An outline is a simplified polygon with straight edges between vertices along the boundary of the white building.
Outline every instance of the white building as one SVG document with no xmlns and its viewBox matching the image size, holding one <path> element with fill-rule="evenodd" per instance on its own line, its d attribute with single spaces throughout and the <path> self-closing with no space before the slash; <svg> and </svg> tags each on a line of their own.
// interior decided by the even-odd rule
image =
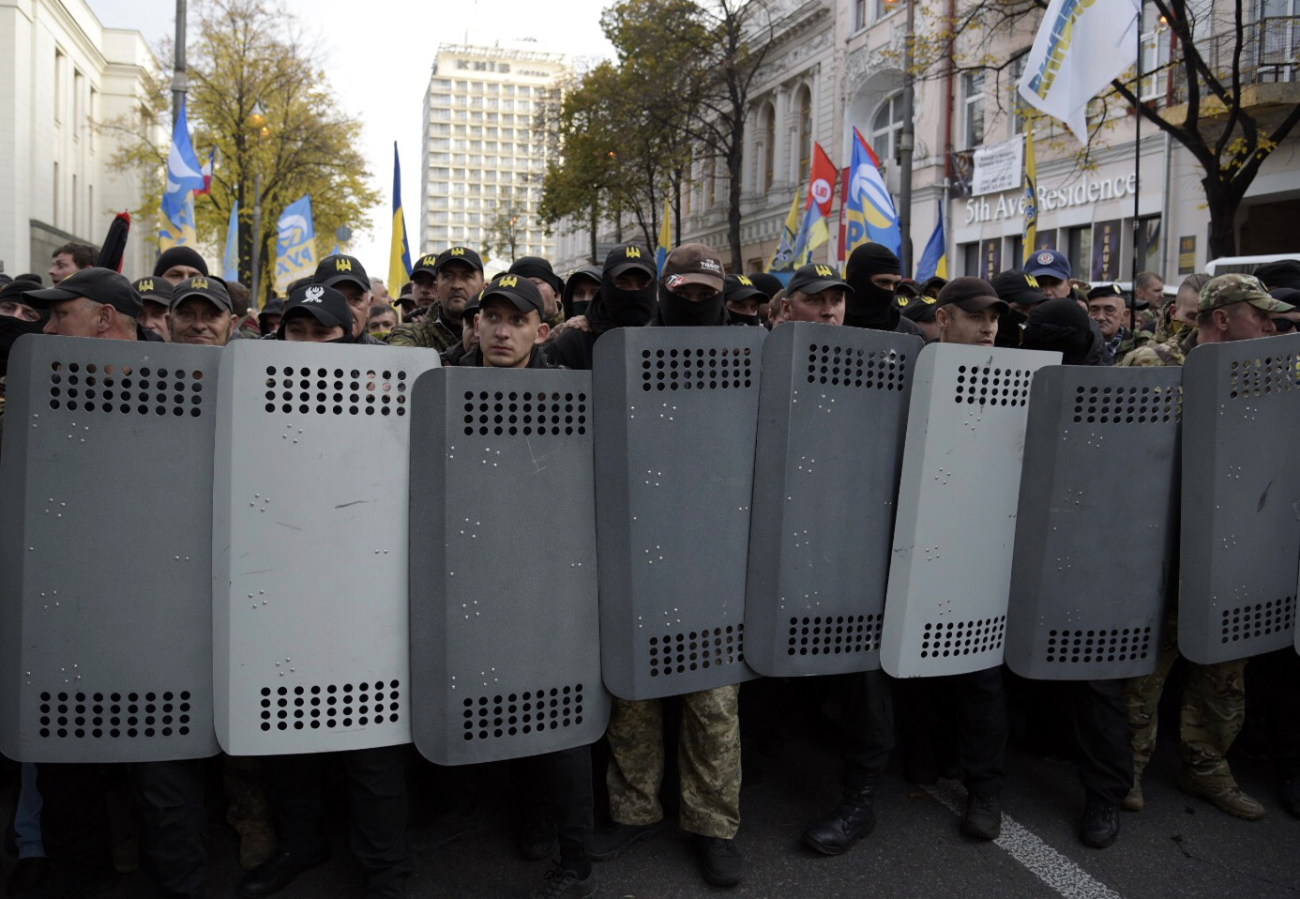
<svg viewBox="0 0 1300 899">
<path fill-rule="evenodd" d="M 559 85 L 572 71 L 565 56 L 514 44 L 496 46 L 440 45 L 426 94 L 422 161 L 419 246 L 411 248 L 414 255 L 461 244 L 483 251 L 490 268 L 507 268 L 514 258 L 527 255 L 553 256 L 554 244 L 537 217 L 548 155 L 544 132 L 536 122 L 545 105 L 558 101 Z M 491 253 L 485 251 L 489 244 L 496 244 Z"/>
<path fill-rule="evenodd" d="M 768 0 L 774 39 L 751 94 L 742 185 L 742 269 L 764 270 L 775 249 L 792 199 L 806 193 L 813 140 L 819 142 L 839 168 L 847 167 L 856 126 L 884 162 L 886 182 L 897 198 L 899 175 L 895 151 L 903 125 L 902 64 L 907 8 L 905 0 Z M 1208 259 L 1208 222 L 1199 166 L 1189 152 L 1142 121 L 1140 162 L 1135 150 L 1135 116 L 1113 107 L 1113 118 L 1083 164 L 1079 147 L 1061 125 L 1041 126 L 1036 136 L 1040 206 L 1037 244 L 1058 247 L 1072 258 L 1076 276 L 1086 280 L 1128 280 L 1133 256 L 1133 220 L 1137 218 L 1139 267 L 1159 271 L 1168 281 L 1203 268 Z M 976 150 L 1008 142 L 1023 148 L 1023 124 L 1015 114 L 1014 87 L 1020 64 L 967 71 L 972 59 L 1010 59 L 1032 43 L 1037 16 L 993 38 L 973 28 L 959 38 L 960 68 L 937 59 L 916 83 L 911 218 L 912 259 L 919 257 L 942 208 L 945 217 L 949 274 L 987 274 L 1021 266 L 1025 255 L 1020 181 L 973 195 L 970 166 Z M 1253 12 L 1244 35 L 1243 102 L 1253 113 L 1276 117 L 1300 102 L 1300 64 L 1293 35 L 1300 34 L 1300 0 L 1266 0 Z M 1235 221 L 1241 255 L 1300 251 L 1293 224 L 1300 216 L 1300 132 L 1299 128 L 1270 155 L 1246 195 Z M 725 171 L 709 160 L 698 163 L 682 204 L 682 241 L 699 240 L 718 248 L 728 265 Z M 567 271 L 590 261 L 590 236 L 583 223 L 561 224 L 557 268 Z M 1182 92 L 1174 70 L 1143 80 L 1143 98 L 1175 114 Z M 1158 24 L 1146 26 L 1144 70 L 1169 60 L 1169 32 Z M 1201 53 L 1216 60 L 1227 58 L 1238 39 L 1230 24 L 1206 32 Z M 918 6 L 916 31 L 923 43 L 944 25 L 927 19 L 935 7 Z M 831 222 L 832 242 L 819 250 L 819 259 L 838 260 L 837 222 Z M 611 243 L 616 229 L 602 222 L 599 244 Z M 642 239 L 624 223 L 624 237 Z M 1224 117 L 1211 107 L 1201 115 Z"/>
<path fill-rule="evenodd" d="M 104 28 L 84 0 L 0 0 L 0 167 L 0 266 L 10 275 L 31 271 L 46 273 L 54 248 L 73 240 L 99 246 L 115 213 L 140 207 L 142 192 L 135 175 L 112 171 L 109 164 L 117 148 L 113 140 L 98 129 L 102 123 L 130 113 L 145 99 L 145 74 L 158 64 L 140 32 Z M 129 241 L 122 271 L 129 275 L 151 271 L 157 247 L 135 234 Z"/>
</svg>

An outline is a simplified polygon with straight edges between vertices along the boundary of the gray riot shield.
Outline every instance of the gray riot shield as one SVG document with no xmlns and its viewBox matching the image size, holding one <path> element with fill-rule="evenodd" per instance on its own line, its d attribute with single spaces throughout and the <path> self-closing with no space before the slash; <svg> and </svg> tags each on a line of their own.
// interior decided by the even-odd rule
<svg viewBox="0 0 1300 899">
<path fill-rule="evenodd" d="M 1207 664 L 1238 659 L 1293 645 L 1300 543 L 1300 483 L 1294 450 L 1300 443 L 1300 334 L 1202 346 L 1189 353 L 1183 372 L 1184 396 L 1182 458 L 1183 470 L 1178 631 L 1179 649 L 1191 661 Z"/>
<path fill-rule="evenodd" d="M 214 500 L 214 592 L 213 615 L 217 736 L 230 754 L 265 755 L 364 748 L 409 742 L 408 532 L 407 523 L 410 390 L 419 374 L 438 365 L 438 353 L 425 349 L 244 340 L 228 345 L 221 363 L 222 402 L 218 422 Z"/>
<path fill-rule="evenodd" d="M 412 728 L 415 745 L 427 759 L 440 764 L 475 763 L 555 751 L 596 742 L 605 731 L 610 702 L 601 682 L 596 553 L 590 372 L 447 368 L 418 378 L 413 396 L 410 562 L 411 606 Z"/>
<path fill-rule="evenodd" d="M 1161 621 L 1177 534 L 1178 439 L 1181 399 L 1181 369 L 1054 366 L 1040 370 L 1033 377 L 1021 476 L 1005 652 L 1006 664 L 1023 677 L 1048 680 L 1118 679 L 1152 673 L 1158 660 Z"/>
<path fill-rule="evenodd" d="M 602 665 L 606 685 L 617 697 L 638 700 L 698 691 L 738 683 L 754 676 L 742 656 L 746 565 L 762 347 L 764 328 L 622 328 L 606 333 L 596 345 L 594 357 L 595 457 Z"/>
<path fill-rule="evenodd" d="M 825 675 L 878 668 L 881 624 L 893 529 L 893 518 L 912 368 L 923 341 L 911 335 L 806 323 L 786 323 L 772 331 L 764 346 L 749 548 L 744 647 L 747 663 L 765 676 Z"/>
<path fill-rule="evenodd" d="M 135 762 L 206 757 L 218 751 L 212 724 L 211 561 L 211 479 L 220 349 L 151 342 L 36 336 L 19 339 L 10 358 L 0 488 L 0 648 L 4 675 L 0 693 L 0 748 L 8 757 L 31 762 Z"/>
<path fill-rule="evenodd" d="M 887 591 L 881 655 L 884 670 L 896 678 L 959 674 L 988 668 L 1002 663 L 1021 463 L 1031 379 L 1036 369 L 1058 362 L 1061 354 L 933 343 L 920 354 L 913 381 Z"/>
</svg>

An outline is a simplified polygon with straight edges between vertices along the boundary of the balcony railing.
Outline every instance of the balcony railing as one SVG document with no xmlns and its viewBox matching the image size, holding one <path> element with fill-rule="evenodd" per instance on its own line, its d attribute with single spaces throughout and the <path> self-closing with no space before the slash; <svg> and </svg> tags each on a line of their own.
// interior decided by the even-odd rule
<svg viewBox="0 0 1300 899">
<path fill-rule="evenodd" d="M 1235 30 L 1214 35 L 1197 43 L 1198 49 L 1211 70 L 1224 86 L 1231 89 L 1234 57 L 1240 47 L 1240 82 L 1242 86 L 1300 82 L 1300 16 L 1262 18 L 1245 26 L 1239 36 Z M 1187 102 L 1186 84 L 1181 70 L 1176 68 L 1171 100 L 1175 104 Z M 1206 98 L 1208 91 L 1203 88 L 1201 97 Z"/>
</svg>

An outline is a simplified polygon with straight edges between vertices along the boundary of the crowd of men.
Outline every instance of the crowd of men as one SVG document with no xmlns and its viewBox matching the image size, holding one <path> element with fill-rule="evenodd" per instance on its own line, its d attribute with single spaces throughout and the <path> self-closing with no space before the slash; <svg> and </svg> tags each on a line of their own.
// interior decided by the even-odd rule
<svg viewBox="0 0 1300 899">
<path fill-rule="evenodd" d="M 646 249 L 628 243 L 563 279 L 543 257 L 524 257 L 490 280 L 476 251 L 460 246 L 421 256 L 395 300 L 351 255 L 326 256 L 311 277 L 290 285 L 287 298 L 251 310 L 248 288 L 210 275 L 204 258 L 186 246 L 162 252 L 152 274 L 135 281 L 95 264 L 96 250 L 72 243 L 55 251 L 48 289 L 39 275 L 22 275 L 0 286 L 0 379 L 15 338 L 27 333 L 222 346 L 239 338 L 428 348 L 448 366 L 591 369 L 595 342 L 616 327 L 773 326 L 796 321 L 909 333 L 931 342 L 1060 351 L 1070 365 L 1178 365 L 1200 344 L 1258 338 L 1293 330 L 1300 319 L 1300 262 L 1274 263 L 1250 275 L 1189 276 L 1169 298 L 1158 274 L 1139 273 L 1131 296 L 1115 284 L 1083 284 L 1059 250 L 1037 250 L 1022 268 L 982 278 L 905 280 L 896 255 L 876 243 L 854 249 L 843 273 L 830 264 L 806 264 L 783 281 L 770 274 L 728 274 L 714 249 L 690 242 L 673 250 L 659 272 Z M 528 859 L 555 859 L 535 897 L 589 897 L 597 891 L 592 863 L 614 860 L 664 829 L 665 707 L 678 711 L 679 826 L 692 836 L 703 879 L 722 888 L 742 881 L 740 687 L 728 686 L 685 695 L 676 703 L 614 700 L 607 734 L 608 768 L 594 773 L 590 746 L 522 760 L 518 848 Z M 829 680 L 820 689 L 835 696 L 842 738 L 843 790 L 838 802 L 804 829 L 803 843 L 825 856 L 845 853 L 875 827 L 874 796 L 888 760 L 897 753 L 907 780 L 923 784 L 958 776 L 968 791 L 960 831 L 976 841 L 998 838 L 1009 726 L 1004 671 L 995 668 L 957 676 L 895 682 L 878 670 Z M 240 897 L 269 897 L 330 856 L 323 823 L 325 770 L 341 771 L 350 819 L 350 848 L 360 862 L 369 899 L 402 896 L 415 863 L 406 842 L 408 779 L 426 777 L 405 746 L 308 756 L 222 760 L 228 817 L 241 836 Z M 1169 596 L 1158 668 L 1147 678 L 1058 684 L 1052 700 L 1064 708 L 1085 797 L 1078 836 L 1087 847 L 1106 848 L 1119 836 L 1119 810 L 1143 810 L 1142 778 L 1155 746 L 1158 704 L 1177 652 L 1175 596 Z M 84 896 L 134 862 L 115 857 L 103 766 L 23 764 L 12 831 L 19 862 L 7 881 L 11 896 Z M 204 842 L 206 761 L 131 764 L 128 776 L 140 813 L 139 865 L 154 896 L 198 897 L 208 864 Z M 1180 710 L 1180 789 L 1242 820 L 1262 818 L 1266 808 L 1239 788 L 1225 757 L 1244 724 L 1246 660 L 1205 666 L 1188 663 Z M 1300 713 L 1293 689 L 1272 694 L 1267 712 L 1283 807 L 1300 818 Z M 446 777 L 448 838 L 474 832 L 474 776 Z M 1296 679 L 1297 656 L 1286 651 L 1252 661 L 1270 677 Z M 593 775 L 603 777 L 609 808 L 596 811 Z"/>
</svg>

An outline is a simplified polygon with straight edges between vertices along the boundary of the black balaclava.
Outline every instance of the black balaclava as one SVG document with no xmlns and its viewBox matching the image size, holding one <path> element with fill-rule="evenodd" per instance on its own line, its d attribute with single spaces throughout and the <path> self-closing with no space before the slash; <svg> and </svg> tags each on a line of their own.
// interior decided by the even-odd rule
<svg viewBox="0 0 1300 899">
<path fill-rule="evenodd" d="M 732 325 L 743 326 L 760 326 L 761 322 L 758 314 L 748 315 L 727 309 L 728 323 Z"/>
<path fill-rule="evenodd" d="M 650 322 L 655 312 L 656 280 L 651 273 L 649 284 L 638 290 L 622 290 L 615 287 L 611 266 L 607 266 L 602 272 L 601 285 L 598 293 L 588 306 L 586 316 L 594 334 L 600 334 L 617 327 L 640 327 Z"/>
<path fill-rule="evenodd" d="M 0 315 L 0 378 L 6 377 L 8 361 L 13 344 L 21 335 L 28 334 L 41 333 L 44 326 L 43 321 L 30 322 L 16 317 L 5 315 Z"/>
<path fill-rule="evenodd" d="M 879 330 L 892 331 L 896 328 L 901 314 L 894 302 L 894 292 L 879 287 L 871 282 L 871 276 L 879 274 L 901 274 L 901 264 L 899 258 L 891 251 L 880 244 L 868 243 L 859 246 L 850 254 L 845 271 L 845 279 L 852 289 L 846 298 L 844 325 Z"/>
<path fill-rule="evenodd" d="M 668 326 L 705 326 L 726 325 L 728 320 L 728 312 L 725 306 L 723 292 L 719 290 L 712 299 L 700 302 L 692 302 L 673 293 L 661 281 L 658 292 L 659 306 L 654 318 L 655 325 Z"/>
<path fill-rule="evenodd" d="M 1090 318 L 1074 300 L 1069 298 L 1058 298 L 1045 301 L 1033 307 L 1025 326 L 1020 344 L 1021 349 L 1056 351 L 1063 353 L 1063 363 L 1069 365 L 1100 365 L 1104 345 Z"/>
<path fill-rule="evenodd" d="M 205 276 L 209 274 L 207 263 L 200 254 L 190 247 L 182 245 L 171 248 L 165 251 L 158 257 L 153 274 L 157 278 L 176 265 L 184 265 L 197 269 Z"/>
</svg>

